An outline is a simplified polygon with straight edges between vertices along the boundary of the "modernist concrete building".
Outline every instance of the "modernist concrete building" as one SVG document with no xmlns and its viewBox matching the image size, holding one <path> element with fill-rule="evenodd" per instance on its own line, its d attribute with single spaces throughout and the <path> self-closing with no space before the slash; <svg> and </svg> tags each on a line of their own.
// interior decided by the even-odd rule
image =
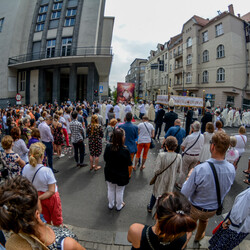
<svg viewBox="0 0 250 250">
<path fill-rule="evenodd" d="M 131 63 L 130 68 L 125 78 L 125 82 L 130 83 L 135 83 L 135 95 L 137 99 L 144 99 L 145 93 L 146 93 L 145 84 L 145 66 L 148 60 L 146 59 L 141 59 L 137 58 Z"/>
<path fill-rule="evenodd" d="M 183 25 L 181 33 L 172 38 L 164 45 L 159 44 L 156 51 L 151 51 L 146 68 L 146 83 L 149 99 L 156 99 L 157 94 L 164 94 L 169 92 L 179 95 L 188 94 L 192 96 L 198 96 L 202 97 L 205 92 L 206 99 L 209 99 L 213 106 L 219 105 L 223 106 L 227 104 L 232 106 L 250 108 L 250 81 L 249 77 L 250 69 L 250 51 L 250 12 L 242 17 L 234 14 L 234 10 L 231 4 L 227 11 L 223 12 L 211 20 L 202 18 L 198 16 L 193 16 Z M 164 65 L 164 69 L 160 69 L 160 64 Z"/>
<path fill-rule="evenodd" d="M 58 101 L 63 101 L 69 99 L 74 100 L 78 99 L 82 100 L 85 98 L 91 101 L 95 98 L 94 91 L 99 89 L 99 82 L 108 82 L 112 59 L 111 42 L 113 30 L 114 17 L 104 17 L 105 0 L 17 0 L 13 1 L 5 0 L 0 0 L 0 52 L 1 56 L 0 65 L 0 98 L 3 104 L 8 100 L 12 101 L 16 94 L 19 93 L 23 96 L 22 103 L 30 104 Z"/>
</svg>

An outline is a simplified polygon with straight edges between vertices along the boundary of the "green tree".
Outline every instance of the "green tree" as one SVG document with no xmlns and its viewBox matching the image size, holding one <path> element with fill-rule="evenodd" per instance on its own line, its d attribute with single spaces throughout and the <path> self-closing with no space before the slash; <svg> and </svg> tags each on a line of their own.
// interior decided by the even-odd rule
<svg viewBox="0 0 250 250">
<path fill-rule="evenodd" d="M 112 92 L 112 98 L 115 103 L 117 102 L 117 87 L 114 87 L 114 90 Z"/>
</svg>

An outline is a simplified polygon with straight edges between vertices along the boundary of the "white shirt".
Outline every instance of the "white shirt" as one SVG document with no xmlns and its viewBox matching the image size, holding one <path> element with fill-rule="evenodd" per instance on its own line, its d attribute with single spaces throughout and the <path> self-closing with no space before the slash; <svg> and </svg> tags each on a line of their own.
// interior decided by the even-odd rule
<svg viewBox="0 0 250 250">
<path fill-rule="evenodd" d="M 59 121 L 62 125 L 62 128 L 65 129 L 67 128 L 67 124 L 65 118 L 61 116 L 59 119 Z M 66 126 L 65 124 L 66 122 Z"/>
<path fill-rule="evenodd" d="M 187 154 L 200 154 L 202 148 L 204 143 L 204 137 L 201 133 L 200 136 L 198 140 L 195 144 L 191 149 L 187 151 Z M 193 145 L 197 138 L 200 132 L 199 130 L 199 132 L 195 132 L 190 135 L 187 136 L 181 145 L 185 147 L 184 152 L 190 147 Z"/>
<path fill-rule="evenodd" d="M 22 175 L 22 176 L 26 177 L 31 183 L 34 176 L 34 175 L 39 168 L 42 167 L 37 173 L 33 182 L 33 184 L 37 190 L 37 191 L 41 191 L 44 192 L 48 191 L 48 185 L 51 184 L 55 184 L 56 182 L 56 180 L 52 171 L 51 168 L 43 166 L 42 164 L 38 164 L 36 165 L 38 166 L 34 167 L 29 164 L 28 164 L 23 168 Z M 56 193 L 57 191 L 57 185 L 55 191 Z"/>
<path fill-rule="evenodd" d="M 238 150 L 239 154 L 240 157 L 245 151 L 245 147 L 247 142 L 247 137 L 244 135 L 235 135 L 236 139 L 237 139 L 237 143 L 236 144 L 235 149 Z"/>
<path fill-rule="evenodd" d="M 118 118 L 120 118 L 120 109 L 119 105 L 115 105 L 114 110 L 116 120 Z"/>
<path fill-rule="evenodd" d="M 145 114 L 146 113 L 145 106 L 146 105 L 142 104 L 138 107 L 140 108 L 140 113 Z"/>
<path fill-rule="evenodd" d="M 154 130 L 154 128 L 152 124 L 148 122 L 143 122 L 138 125 L 139 132 L 138 143 L 138 144 L 143 143 L 150 143 L 151 141 L 152 130 L 153 132 Z M 147 126 L 147 130 L 145 126 L 145 124 Z"/>
<path fill-rule="evenodd" d="M 112 107 L 114 107 L 110 104 L 107 104 L 106 108 L 106 112 L 105 115 L 107 120 L 108 118 L 108 116 L 107 115 L 109 111 L 111 108 Z"/>
<path fill-rule="evenodd" d="M 132 109 L 130 105 L 128 105 L 130 104 L 126 105 L 124 110 L 125 114 L 130 113 L 128 112 L 132 113 Z"/>
</svg>

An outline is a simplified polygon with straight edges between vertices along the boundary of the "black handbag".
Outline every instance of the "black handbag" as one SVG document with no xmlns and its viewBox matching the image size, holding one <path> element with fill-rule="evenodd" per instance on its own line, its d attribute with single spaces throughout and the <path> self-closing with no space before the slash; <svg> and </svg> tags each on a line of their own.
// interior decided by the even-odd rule
<svg viewBox="0 0 250 250">
<path fill-rule="evenodd" d="M 223 210 L 223 204 L 221 202 L 221 198 L 220 187 L 217 173 L 213 163 L 212 162 L 208 162 L 211 168 L 213 173 L 216 186 L 217 197 L 218 207 L 217 211 L 216 212 L 217 215 L 221 215 Z"/>
<path fill-rule="evenodd" d="M 155 147 L 155 142 L 154 144 L 152 137 L 151 139 L 150 145 L 150 149 L 156 148 Z M 146 125 L 145 126 L 145 122 L 144 125 L 146 128 L 151 138 L 151 136 L 149 130 L 148 129 Z"/>
</svg>

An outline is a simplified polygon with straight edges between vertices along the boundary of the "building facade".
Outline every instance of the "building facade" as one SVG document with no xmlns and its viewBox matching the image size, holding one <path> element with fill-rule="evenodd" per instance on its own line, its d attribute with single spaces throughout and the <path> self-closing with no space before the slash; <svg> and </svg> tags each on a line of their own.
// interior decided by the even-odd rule
<svg viewBox="0 0 250 250">
<path fill-rule="evenodd" d="M 141 59 L 137 58 L 131 63 L 130 68 L 125 78 L 125 82 L 128 83 L 135 83 L 135 96 L 137 100 L 140 99 L 144 99 L 145 93 L 146 93 L 145 84 L 145 65 L 147 64 L 148 60 L 146 59 Z"/>
<path fill-rule="evenodd" d="M 86 98 L 91 102 L 95 99 L 94 91 L 99 89 L 99 82 L 108 82 L 112 59 L 111 43 L 114 23 L 114 17 L 104 17 L 105 0 L 17 0 L 13 1 L 3 0 L 0 3 L 0 51 L 1 55 L 0 68 L 0 85 L 1 89 L 0 96 L 3 105 L 6 99 L 12 101 L 16 94 L 19 93 L 23 96 L 22 103 L 28 104 L 64 101 L 69 98 L 73 101 L 78 99 L 82 100 Z"/>
<path fill-rule="evenodd" d="M 239 107 L 250 108 L 250 84 L 249 75 L 250 71 L 249 50 L 250 43 L 249 38 L 250 13 L 241 17 L 234 14 L 233 6 L 229 5 L 228 11 L 222 13 L 210 20 L 195 16 L 189 19 L 183 26 L 181 34 L 171 38 L 165 45 L 158 45 L 156 51 L 151 51 L 146 69 L 146 84 L 150 98 L 155 100 L 158 94 L 164 94 L 169 92 L 178 95 L 186 95 L 202 97 L 205 95 L 205 99 L 210 101 L 213 106 L 222 106 L 229 105 Z M 164 68 L 161 68 L 162 64 Z"/>
</svg>

